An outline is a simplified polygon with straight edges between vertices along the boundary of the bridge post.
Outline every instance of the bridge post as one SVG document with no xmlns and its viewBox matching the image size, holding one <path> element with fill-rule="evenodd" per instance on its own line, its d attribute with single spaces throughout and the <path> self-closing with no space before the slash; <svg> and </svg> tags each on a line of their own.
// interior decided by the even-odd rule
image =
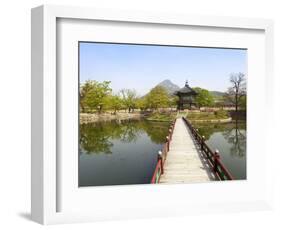
<svg viewBox="0 0 281 230">
<path fill-rule="evenodd" d="M 199 131 L 196 127 L 195 132 L 196 130 L 195 135 L 195 139 L 198 140 L 198 135 Z"/>
<path fill-rule="evenodd" d="M 205 136 L 202 136 L 201 143 L 201 150 L 203 151 L 205 139 Z"/>
<path fill-rule="evenodd" d="M 171 130 L 170 139 L 172 139 L 173 127 L 174 127 L 172 123 L 169 130 Z"/>
<path fill-rule="evenodd" d="M 213 168 L 214 172 L 216 172 L 218 171 L 218 160 L 220 159 L 219 150 L 216 149 L 214 153 L 214 170 Z"/>
<path fill-rule="evenodd" d="M 163 162 L 163 156 L 162 151 L 159 151 L 158 154 L 158 162 L 160 159 L 161 173 L 162 175 L 164 173 Z"/>
<path fill-rule="evenodd" d="M 170 141 L 169 136 L 166 136 L 167 146 L 167 151 L 169 151 L 170 145 Z"/>
<path fill-rule="evenodd" d="M 173 139 L 171 138 L 172 136 L 172 129 L 169 129 L 169 140 Z"/>
</svg>

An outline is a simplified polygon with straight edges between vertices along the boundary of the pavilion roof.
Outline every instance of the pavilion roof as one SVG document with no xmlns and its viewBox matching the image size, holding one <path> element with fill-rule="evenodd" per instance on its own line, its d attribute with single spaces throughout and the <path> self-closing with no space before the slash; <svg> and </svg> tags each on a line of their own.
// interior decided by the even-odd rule
<svg viewBox="0 0 281 230">
<path fill-rule="evenodd" d="M 175 92 L 176 95 L 181 94 L 192 95 L 196 95 L 197 93 L 196 91 L 191 88 L 188 84 L 188 82 L 186 82 L 184 87 Z"/>
</svg>

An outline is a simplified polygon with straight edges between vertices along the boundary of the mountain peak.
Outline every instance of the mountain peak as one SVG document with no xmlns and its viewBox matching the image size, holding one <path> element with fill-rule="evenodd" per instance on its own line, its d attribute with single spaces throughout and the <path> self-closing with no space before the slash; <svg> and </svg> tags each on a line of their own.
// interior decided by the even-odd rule
<svg viewBox="0 0 281 230">
<path fill-rule="evenodd" d="M 167 90 L 169 94 L 173 94 L 176 91 L 180 89 L 180 87 L 175 84 L 170 80 L 168 79 L 166 79 L 164 80 L 157 85 L 157 86 L 161 86 Z"/>
<path fill-rule="evenodd" d="M 174 84 L 170 81 L 172 80 L 166 79 L 164 80 L 157 85 L 162 84 L 164 83 L 165 84 Z"/>
</svg>

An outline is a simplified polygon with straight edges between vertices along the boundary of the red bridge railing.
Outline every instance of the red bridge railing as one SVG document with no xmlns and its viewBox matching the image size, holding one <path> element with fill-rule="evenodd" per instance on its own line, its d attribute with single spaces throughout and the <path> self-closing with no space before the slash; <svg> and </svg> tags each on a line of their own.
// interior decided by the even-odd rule
<svg viewBox="0 0 281 230">
<path fill-rule="evenodd" d="M 151 183 L 154 184 L 159 183 L 160 178 L 161 176 L 164 172 L 164 165 L 167 155 L 168 152 L 170 147 L 170 143 L 172 139 L 172 135 L 174 130 L 175 122 L 177 120 L 175 120 L 170 124 L 168 136 L 166 136 L 166 141 L 164 145 L 163 146 L 162 151 L 159 151 L 158 153 L 158 157 L 156 167 L 154 171 L 153 176 L 151 180 Z"/>
<path fill-rule="evenodd" d="M 220 159 L 219 151 L 218 150 L 214 151 L 212 151 L 210 147 L 206 144 L 205 139 L 205 137 L 200 135 L 197 128 L 196 130 L 192 125 L 186 118 L 182 117 L 182 118 L 190 130 L 195 140 L 196 140 L 200 147 L 202 152 L 208 161 L 209 166 L 210 165 L 214 172 L 216 177 L 220 180 L 233 180 L 234 178 L 231 174 L 227 169 Z"/>
</svg>

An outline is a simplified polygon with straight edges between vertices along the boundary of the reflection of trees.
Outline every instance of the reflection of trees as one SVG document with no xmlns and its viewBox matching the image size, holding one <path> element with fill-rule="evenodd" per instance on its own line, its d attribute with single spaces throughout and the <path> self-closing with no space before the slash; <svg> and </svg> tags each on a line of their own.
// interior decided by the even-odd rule
<svg viewBox="0 0 281 230">
<path fill-rule="evenodd" d="M 137 121 L 135 120 L 128 120 L 124 121 L 117 121 L 103 122 L 87 124 L 80 124 L 80 147 L 86 151 L 86 153 L 106 153 L 110 154 L 113 146 L 112 140 L 116 139 L 121 141 L 125 143 L 135 142 L 143 132 L 146 132 L 147 134 L 153 142 L 159 144 L 163 143 L 168 132 L 168 123 L 164 122 L 154 122 L 142 120 Z"/>
<path fill-rule="evenodd" d="M 235 120 L 235 124 L 234 129 L 230 129 L 223 132 L 223 135 L 228 142 L 229 143 L 231 144 L 230 153 L 232 155 L 234 155 L 242 157 L 245 155 L 246 149 L 246 135 L 241 132 L 241 128 L 243 128 L 243 126 L 239 125 L 238 120 Z"/>
<path fill-rule="evenodd" d="M 134 121 L 126 121 L 124 125 L 120 125 L 116 130 L 120 135 L 114 137 L 114 138 L 119 139 L 123 142 L 125 143 L 136 142 L 137 138 L 139 137 L 140 131 L 138 127 L 137 128 L 137 123 Z"/>
<path fill-rule="evenodd" d="M 216 123 L 218 124 L 195 124 L 195 127 L 199 129 L 198 130 L 200 134 L 200 135 L 204 136 L 206 140 L 210 139 L 211 135 L 216 132 L 223 132 L 226 128 L 227 124 L 222 124 Z M 232 128 L 232 125 L 231 126 Z"/>
<path fill-rule="evenodd" d="M 234 156 L 235 155 L 241 157 L 245 156 L 246 148 L 246 135 L 241 131 L 246 129 L 245 123 L 241 123 L 237 120 L 236 119 L 234 123 L 220 124 L 195 124 L 195 127 L 198 128 L 199 132 L 202 136 L 204 135 L 206 140 L 209 140 L 212 134 L 218 132 L 222 133 L 223 136 L 228 143 L 231 144 L 230 153 L 230 154 Z"/>
<path fill-rule="evenodd" d="M 167 122 L 143 122 L 142 127 L 147 134 L 154 143 L 158 144 L 162 144 L 165 140 L 166 136 L 168 135 L 168 131 L 169 125 Z"/>
<path fill-rule="evenodd" d="M 105 153 L 110 154 L 111 152 L 111 147 L 114 145 L 109 141 L 110 135 L 110 131 L 108 127 L 102 125 L 97 123 L 92 123 L 94 124 L 84 124 L 80 125 L 80 147 L 84 149 L 88 154 L 93 152 L 96 153 Z"/>
</svg>

